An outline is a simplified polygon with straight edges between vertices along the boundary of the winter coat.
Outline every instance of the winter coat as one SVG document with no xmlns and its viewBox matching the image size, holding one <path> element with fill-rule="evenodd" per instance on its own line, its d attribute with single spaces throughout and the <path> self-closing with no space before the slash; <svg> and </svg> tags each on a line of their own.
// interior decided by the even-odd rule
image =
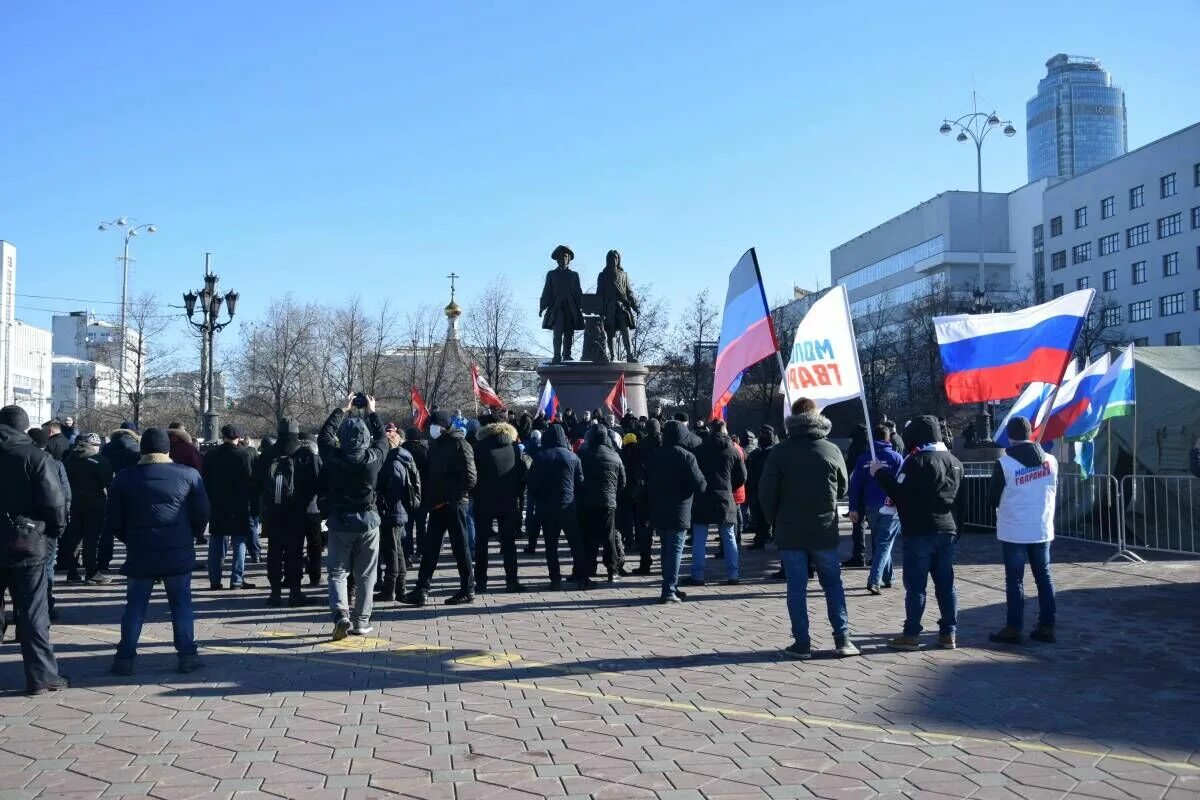
<svg viewBox="0 0 1200 800">
<path fill-rule="evenodd" d="M 867 425 L 863 423 L 858 423 L 852 431 L 850 442 L 845 454 L 845 463 L 849 465 L 856 465 L 864 453 L 869 453 L 868 437 L 869 435 Z"/>
<path fill-rule="evenodd" d="M 815 551 L 836 549 L 839 542 L 837 500 L 846 494 L 848 478 L 842 451 L 826 438 L 833 427 L 826 417 L 812 412 L 791 416 L 786 420 L 787 440 L 771 448 L 758 488 L 760 506 L 768 523 L 773 526 L 776 545 L 781 549 Z"/>
<path fill-rule="evenodd" d="M 732 439 L 726 434 L 710 434 L 694 452 L 705 481 L 705 489 L 694 497 L 693 524 L 731 524 L 736 521 L 737 511 L 733 495 L 734 490 L 744 486 L 747 476 L 745 464 Z"/>
<path fill-rule="evenodd" d="M 140 458 L 140 438 L 135 432 L 124 429 L 117 429 L 110 433 L 109 441 L 102 446 L 100 453 L 111 465 L 115 474 L 126 468 L 137 464 Z"/>
<path fill-rule="evenodd" d="M 466 503 L 477 482 L 477 473 L 472 446 L 466 442 L 464 430 L 452 427 L 443 431 L 437 439 L 431 440 L 429 452 L 429 483 L 423 486 L 424 506 L 430 509 L 452 504 L 456 505 Z"/>
<path fill-rule="evenodd" d="M 876 479 L 892 499 L 898 510 L 904 535 L 908 537 L 957 532 L 956 513 L 963 499 L 959 496 L 963 481 L 962 463 L 948 451 L 941 439 L 941 427 L 936 417 L 926 415 L 913 419 L 905 426 L 904 437 L 914 451 L 906 457 L 897 471 L 885 468 L 877 472 Z"/>
<path fill-rule="evenodd" d="M 742 485 L 734 489 L 732 495 L 735 506 L 744 506 L 747 501 L 747 492 L 746 485 L 744 482 Z M 746 452 L 738 441 L 734 440 L 734 447 L 742 461 L 744 466 L 746 459 Z"/>
<path fill-rule="evenodd" d="M 706 491 L 706 482 L 695 456 L 681 444 L 689 434 L 683 422 L 672 420 L 663 425 L 663 445 L 649 452 L 645 467 L 645 489 L 650 523 L 655 529 L 667 531 L 683 531 L 691 529 L 693 495 Z"/>
<path fill-rule="evenodd" d="M 429 484 L 429 443 L 411 436 L 400 446 L 412 456 L 421 480 L 421 484 L 423 488 L 422 508 L 428 508 L 424 497 L 424 493 Z"/>
<path fill-rule="evenodd" d="M 296 434 L 285 434 L 258 456 L 255 463 L 255 484 L 259 491 L 258 512 L 266 518 L 279 513 L 317 513 L 314 503 L 318 493 L 321 462 L 318 454 L 312 451 L 306 442 L 301 441 Z M 274 498 L 274 487 L 270 478 L 272 464 L 282 456 L 291 457 L 293 464 L 293 497 L 290 506 L 276 505 Z"/>
<path fill-rule="evenodd" d="M 410 494 L 410 470 L 415 472 L 416 466 L 412 455 L 400 446 L 388 451 L 379 474 L 376 489 L 377 506 L 383 521 L 395 528 L 403 527 L 408 521 L 408 505 Z M 418 474 L 416 487 L 418 495 L 421 487 Z"/>
<path fill-rule="evenodd" d="M 216 536 L 248 536 L 251 530 L 250 519 L 258 515 L 259 490 L 256 478 L 256 454 L 252 449 L 223 441 L 218 447 L 209 450 L 204 456 L 202 473 L 204 486 L 211 505 L 210 522 L 210 533 Z"/>
<path fill-rule="evenodd" d="M 61 433 L 50 436 L 45 445 L 45 450 L 58 461 L 62 461 L 70 450 L 71 442 L 69 438 Z"/>
<path fill-rule="evenodd" d="M 142 457 L 137 465 L 121 471 L 113 480 L 104 517 L 103 535 L 111 535 L 126 545 L 126 560 L 120 571 L 131 578 L 161 578 L 190 573 L 195 565 L 195 540 L 202 535 L 209 520 L 209 503 L 200 473 L 183 465 L 172 463 L 166 454 L 150 454 Z"/>
<path fill-rule="evenodd" d="M 167 433 L 170 440 L 170 459 L 175 463 L 192 467 L 198 471 L 203 471 L 203 458 L 188 432 L 182 429 L 168 429 Z"/>
<path fill-rule="evenodd" d="M 642 440 L 634 444 L 628 444 L 622 448 L 619 454 L 625 470 L 625 486 L 621 502 L 635 500 L 644 475 L 644 470 Z"/>
<path fill-rule="evenodd" d="M 575 502 L 577 494 L 582 494 L 584 481 L 582 466 L 579 458 L 570 450 L 562 425 L 554 424 L 544 433 L 538 450 L 534 457 L 528 480 L 530 491 L 540 512 L 570 508 Z"/>
<path fill-rule="evenodd" d="M 383 425 L 378 415 L 372 412 L 364 419 L 353 417 L 346 419 L 343 409 L 335 409 L 322 426 L 317 440 L 321 461 L 318 490 L 322 509 L 328 513 L 329 529 L 363 532 L 378 528 L 380 521 L 377 513 L 375 493 L 378 477 L 389 449 Z"/>
<path fill-rule="evenodd" d="M 67 471 L 63 462 L 58 459 L 54 459 L 53 467 L 58 481 L 64 497 L 64 501 L 68 510 L 68 519 L 70 515 L 69 512 L 72 507 L 73 501 L 73 495 L 69 478 Z"/>
<path fill-rule="evenodd" d="M 528 472 L 526 457 L 522 454 L 516 429 L 508 423 L 501 422 L 485 425 L 479 429 L 474 446 L 474 453 L 477 481 L 472 491 L 475 508 L 486 514 L 496 509 L 515 503 L 524 491 Z"/>
<path fill-rule="evenodd" d="M 584 488 L 582 505 L 583 509 L 616 509 L 619 495 L 624 491 L 627 477 L 619 452 L 613 448 L 607 430 L 595 426 L 588 436 L 587 446 L 581 458 L 584 480 Z"/>
<path fill-rule="evenodd" d="M 858 513 L 875 512 L 888 504 L 888 496 L 880 484 L 870 473 L 871 454 L 868 448 L 858 456 L 851 473 L 849 489 L 849 509 Z M 876 458 L 894 472 L 898 470 L 903 460 L 902 455 L 895 450 L 890 441 L 885 442 L 876 440 L 874 444 Z"/>
<path fill-rule="evenodd" d="M 113 478 L 113 468 L 106 458 L 99 453 L 99 448 L 90 447 L 77 441 L 65 460 L 64 465 L 71 488 L 71 506 L 73 514 L 82 511 L 102 512 L 106 502 L 108 489 Z"/>
<path fill-rule="evenodd" d="M 67 505 L 55 470 L 55 459 L 35 444 L 26 432 L 6 425 L 0 425 L 0 496 L 0 567 L 28 567 L 44 563 L 47 556 L 46 550 L 49 539 L 57 539 L 67 525 Z"/>
<path fill-rule="evenodd" d="M 774 436 L 764 436 L 759 438 L 757 448 L 749 454 L 747 462 L 747 486 L 748 498 L 751 503 L 757 502 L 757 492 L 759 483 L 771 449 L 775 443 Z"/>
</svg>

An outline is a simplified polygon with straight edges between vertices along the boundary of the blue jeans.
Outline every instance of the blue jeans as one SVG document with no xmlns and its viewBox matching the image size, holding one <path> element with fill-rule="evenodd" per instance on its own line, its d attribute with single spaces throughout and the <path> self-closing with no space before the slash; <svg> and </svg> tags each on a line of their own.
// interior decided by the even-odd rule
<svg viewBox="0 0 1200 800">
<path fill-rule="evenodd" d="M 658 533 L 661 541 L 662 550 L 661 554 L 662 570 L 662 598 L 672 597 L 677 591 L 684 543 L 687 531 L 683 530 L 676 531 L 672 530 L 659 529 Z"/>
<path fill-rule="evenodd" d="M 175 649 L 180 656 L 196 655 L 197 649 L 194 639 L 194 620 L 191 599 L 191 573 L 187 573 L 162 578 L 170 609 Z M 121 621 L 121 639 L 115 656 L 119 659 L 134 659 L 155 579 L 130 577 L 127 581 L 126 604 Z"/>
<path fill-rule="evenodd" d="M 466 521 L 466 528 L 468 549 L 469 557 L 473 562 L 475 558 L 476 534 L 474 516 L 473 511 L 475 502 L 471 499 L 468 503 Z"/>
<path fill-rule="evenodd" d="M 703 580 L 705 576 L 705 565 L 707 536 L 709 528 L 708 524 L 694 523 L 692 527 L 692 548 L 691 577 L 698 581 Z M 727 570 L 727 578 L 736 579 L 740 577 L 738 543 L 734 533 L 734 524 L 721 523 L 717 525 L 724 552 Z"/>
<path fill-rule="evenodd" d="M 1055 625 L 1056 608 L 1055 593 L 1050 572 L 1050 541 L 1038 543 L 1024 544 L 1001 542 L 1004 556 L 1006 579 L 1007 626 L 1019 631 L 1023 628 L 1024 610 L 1024 596 L 1023 579 L 1026 561 L 1028 563 L 1037 588 L 1039 607 L 1039 625 L 1051 627 Z"/>
<path fill-rule="evenodd" d="M 838 549 L 812 551 L 785 549 L 780 551 L 781 562 L 787 579 L 787 606 L 795 643 L 801 646 L 809 646 L 810 640 L 807 601 L 806 595 L 810 560 L 815 570 L 820 584 L 825 595 L 828 619 L 835 637 L 845 637 L 848 633 L 848 610 L 841 576 Z"/>
<path fill-rule="evenodd" d="M 59 548 L 59 540 L 56 538 L 47 538 L 46 544 L 47 558 L 45 566 L 48 607 L 49 611 L 53 611 L 55 606 L 54 587 L 54 575 L 56 567 L 57 555 Z"/>
<path fill-rule="evenodd" d="M 922 630 L 921 622 L 925 609 L 928 578 L 932 577 L 940 615 L 938 623 L 940 635 L 956 633 L 957 600 L 954 585 L 953 560 L 955 535 L 943 533 L 916 535 L 907 532 L 903 539 L 903 580 L 906 593 L 905 600 L 906 617 L 903 630 L 904 636 L 917 636 Z"/>
<path fill-rule="evenodd" d="M 876 511 L 869 511 L 867 517 L 872 536 L 872 555 L 867 584 L 871 586 L 890 585 L 893 580 L 892 550 L 896 539 L 900 534 L 900 524 L 898 516 L 894 514 L 883 514 Z"/>
<path fill-rule="evenodd" d="M 240 535 L 228 536 L 209 533 L 207 566 L 210 584 L 218 584 L 222 581 L 223 563 L 226 553 L 228 540 L 232 537 L 233 559 L 230 581 L 230 586 L 239 586 L 243 583 L 247 548 L 250 535 Z"/>
<path fill-rule="evenodd" d="M 257 563 L 262 560 L 261 535 L 261 518 L 255 517 L 251 519 L 251 528 L 250 537 L 247 543 L 247 555 Z"/>
</svg>

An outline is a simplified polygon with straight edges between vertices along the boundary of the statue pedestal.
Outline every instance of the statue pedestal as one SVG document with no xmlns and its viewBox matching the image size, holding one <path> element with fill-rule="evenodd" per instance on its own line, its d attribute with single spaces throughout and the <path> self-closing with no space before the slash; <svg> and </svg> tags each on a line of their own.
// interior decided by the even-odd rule
<svg viewBox="0 0 1200 800">
<path fill-rule="evenodd" d="M 606 413 L 605 399 L 612 390 L 619 376 L 624 375 L 627 401 L 631 412 L 636 416 L 648 415 L 648 409 L 645 385 L 648 368 L 638 362 L 621 362 L 599 363 L 576 361 L 557 364 L 543 363 L 536 369 L 540 378 L 550 380 L 558 396 L 561 413 L 571 407 L 579 417 L 584 410 L 600 409 Z"/>
</svg>

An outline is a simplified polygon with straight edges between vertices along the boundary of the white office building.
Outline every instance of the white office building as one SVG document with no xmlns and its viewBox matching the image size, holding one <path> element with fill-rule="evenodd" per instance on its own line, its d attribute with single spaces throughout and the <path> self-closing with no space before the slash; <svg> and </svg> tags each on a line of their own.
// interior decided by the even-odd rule
<svg viewBox="0 0 1200 800">
<path fill-rule="evenodd" d="M 110 407 L 119 404 L 120 388 L 117 371 L 104 364 L 55 354 L 52 364 L 52 385 L 53 413 L 55 417 L 72 416 L 78 417 L 89 409 Z"/>
<path fill-rule="evenodd" d="M 0 241 L 0 405 L 14 404 L 22 406 L 28 413 L 32 424 L 36 425 L 49 419 L 51 414 L 51 365 L 52 359 L 51 332 L 25 323 L 16 319 L 15 312 L 17 253 L 15 246 L 5 241 Z"/>
</svg>

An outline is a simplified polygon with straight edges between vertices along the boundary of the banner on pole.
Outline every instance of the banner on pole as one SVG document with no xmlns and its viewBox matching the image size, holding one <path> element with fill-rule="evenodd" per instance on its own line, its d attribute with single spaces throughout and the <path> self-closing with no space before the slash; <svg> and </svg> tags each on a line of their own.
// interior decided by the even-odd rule
<svg viewBox="0 0 1200 800">
<path fill-rule="evenodd" d="M 858 364 L 855 335 L 849 313 L 845 287 L 837 284 L 815 302 L 796 329 L 784 376 L 784 394 L 793 398 L 804 397 L 812 399 L 820 410 L 831 404 L 860 397 L 863 390 Z"/>
</svg>

